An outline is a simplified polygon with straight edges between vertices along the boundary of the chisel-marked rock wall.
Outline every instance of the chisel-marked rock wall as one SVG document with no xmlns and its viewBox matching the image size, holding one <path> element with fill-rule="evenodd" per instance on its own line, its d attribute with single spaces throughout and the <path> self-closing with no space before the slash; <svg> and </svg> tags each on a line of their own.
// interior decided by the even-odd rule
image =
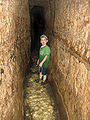
<svg viewBox="0 0 90 120">
<path fill-rule="evenodd" d="M 89 13 L 90 13 L 89 9 L 90 7 L 89 0 L 56 0 L 54 3 L 54 8 L 55 6 L 54 13 L 54 24 L 53 33 L 50 38 L 51 55 L 50 64 L 50 72 L 51 82 L 53 82 L 56 84 L 58 92 L 62 97 L 62 98 L 68 117 L 69 120 L 89 120 L 90 118 L 90 112 L 89 114 L 90 108 L 90 102 L 89 104 L 90 98 L 90 91 L 89 87 L 90 83 L 90 22 Z"/>
<path fill-rule="evenodd" d="M 29 62 L 30 50 L 30 25 L 29 9 L 28 0 L 1 0 L 0 3 L 0 120 L 23 120 L 22 115 L 23 117 L 23 81 L 26 67 Z"/>
</svg>

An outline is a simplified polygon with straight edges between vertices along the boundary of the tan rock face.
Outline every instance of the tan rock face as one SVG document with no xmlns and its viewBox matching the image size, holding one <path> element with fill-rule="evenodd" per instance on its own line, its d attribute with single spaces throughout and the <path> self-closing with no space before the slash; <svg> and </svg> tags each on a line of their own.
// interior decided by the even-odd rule
<svg viewBox="0 0 90 120">
<path fill-rule="evenodd" d="M 23 89 L 23 82 L 25 70 L 27 65 L 29 61 L 30 51 L 30 39 L 29 22 L 30 24 L 29 15 L 28 0 L 12 0 L 14 1 L 9 0 L 5 1 L 6 0 L 1 0 L 0 5 L 0 120 L 22 120 L 23 109 L 22 105 L 23 99 L 22 101 Z"/>
<path fill-rule="evenodd" d="M 85 0 L 80 1 L 76 1 L 70 0 L 72 1 L 60 0 L 56 0 L 55 3 L 55 12 L 54 31 L 54 35 L 49 39 L 51 39 L 50 43 L 51 49 L 51 56 L 50 71 L 50 75 L 52 79 L 52 83 L 53 82 L 56 84 L 58 91 L 62 96 L 63 101 L 66 108 L 67 113 L 70 120 L 89 120 L 90 116 L 89 115 L 90 107 L 89 109 L 90 103 L 89 104 L 90 96 L 90 92 L 89 88 L 90 82 L 90 55 L 89 30 L 90 23 L 89 12 L 89 5 L 88 0 L 84 1 Z"/>
</svg>

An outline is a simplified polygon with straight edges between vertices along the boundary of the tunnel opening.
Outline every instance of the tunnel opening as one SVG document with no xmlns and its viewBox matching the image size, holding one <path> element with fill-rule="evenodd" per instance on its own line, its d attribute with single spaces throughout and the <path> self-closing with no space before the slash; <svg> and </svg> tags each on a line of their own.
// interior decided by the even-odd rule
<svg viewBox="0 0 90 120">
<path fill-rule="evenodd" d="M 31 16 L 30 20 L 31 18 L 31 52 L 35 49 L 39 49 L 40 47 L 40 37 L 43 33 L 44 35 L 45 29 L 45 21 L 44 12 L 44 8 L 40 6 L 34 6 L 31 10 L 30 16 Z"/>
</svg>

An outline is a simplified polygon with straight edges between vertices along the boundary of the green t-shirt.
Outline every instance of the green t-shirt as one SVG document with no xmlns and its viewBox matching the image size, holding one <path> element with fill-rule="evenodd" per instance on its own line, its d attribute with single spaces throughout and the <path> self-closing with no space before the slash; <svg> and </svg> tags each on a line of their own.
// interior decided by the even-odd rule
<svg viewBox="0 0 90 120">
<path fill-rule="evenodd" d="M 45 46 L 40 48 L 39 57 L 39 64 L 40 64 L 42 60 L 43 60 L 46 55 L 48 55 L 47 59 L 45 61 L 42 66 L 44 68 L 48 68 L 49 59 L 50 55 L 50 49 L 47 45 Z"/>
</svg>

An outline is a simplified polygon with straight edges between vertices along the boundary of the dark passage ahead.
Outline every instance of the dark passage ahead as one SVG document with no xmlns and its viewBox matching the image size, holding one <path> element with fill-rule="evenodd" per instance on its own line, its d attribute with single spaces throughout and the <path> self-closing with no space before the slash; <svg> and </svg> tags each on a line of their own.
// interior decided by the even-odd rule
<svg viewBox="0 0 90 120">
<path fill-rule="evenodd" d="M 39 6 L 34 6 L 31 11 L 31 51 L 33 51 L 33 49 L 38 48 L 39 50 L 40 44 L 40 37 L 43 33 L 44 35 L 45 29 L 45 23 L 44 12 L 44 8 Z"/>
</svg>

